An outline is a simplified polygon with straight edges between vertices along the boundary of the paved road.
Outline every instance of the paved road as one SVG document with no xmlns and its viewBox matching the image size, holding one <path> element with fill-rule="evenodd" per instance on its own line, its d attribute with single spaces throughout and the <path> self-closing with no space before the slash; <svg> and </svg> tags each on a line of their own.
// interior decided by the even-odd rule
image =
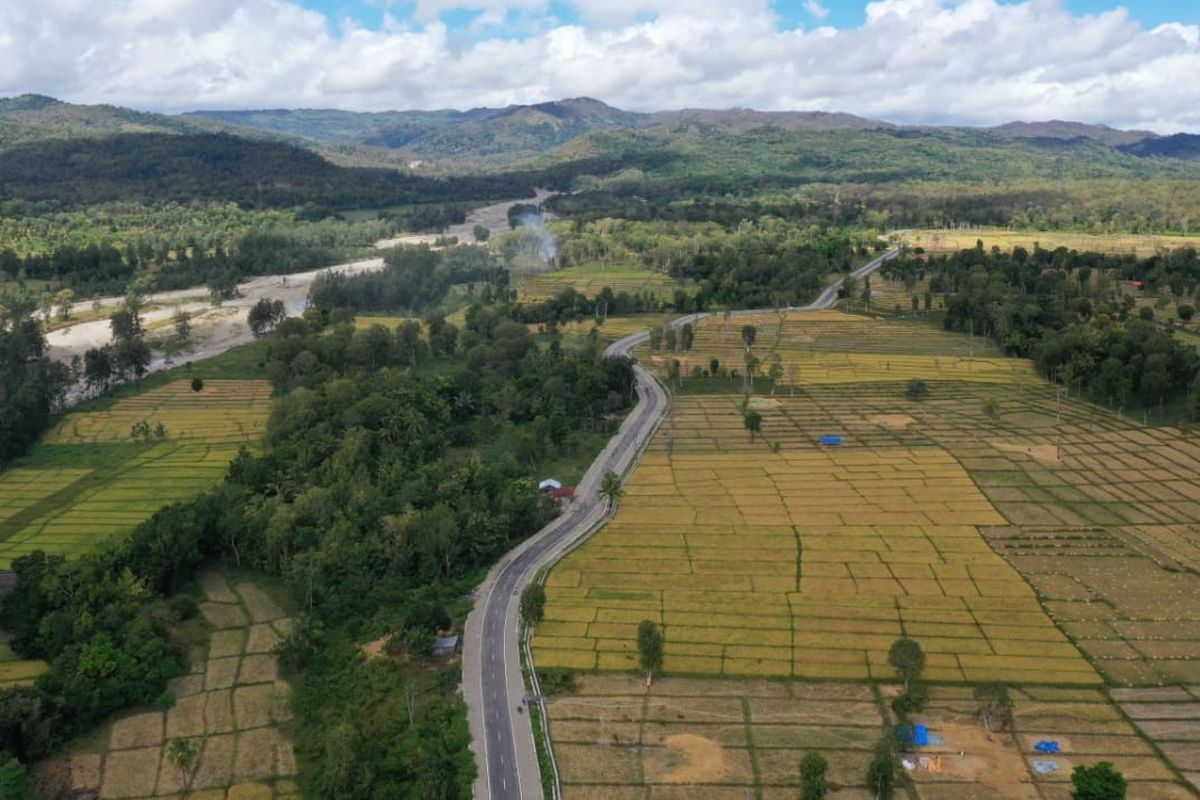
<svg viewBox="0 0 1200 800">
<path fill-rule="evenodd" d="M 600 456 L 594 461 L 577 489 L 576 498 L 568 511 L 503 558 L 492 570 L 477 592 L 477 602 L 467 622 L 464 640 L 463 682 L 476 761 L 480 768 L 474 791 L 476 800 L 535 800 L 544 798 L 531 726 L 524 700 L 525 689 L 521 672 L 518 639 L 519 593 L 539 568 L 551 562 L 605 519 L 608 509 L 598 495 L 600 480 L 609 469 L 622 475 L 655 430 L 666 410 L 666 395 L 660 383 L 642 367 L 636 366 L 638 404 Z M 611 344 L 606 352 L 610 355 L 625 355 L 649 336 L 645 331 Z M 828 309 L 836 302 L 841 280 L 828 287 L 806 310 Z M 893 250 L 852 273 L 858 280 L 899 254 Z M 675 326 L 700 319 L 708 314 L 694 314 L 674 320 Z"/>
</svg>

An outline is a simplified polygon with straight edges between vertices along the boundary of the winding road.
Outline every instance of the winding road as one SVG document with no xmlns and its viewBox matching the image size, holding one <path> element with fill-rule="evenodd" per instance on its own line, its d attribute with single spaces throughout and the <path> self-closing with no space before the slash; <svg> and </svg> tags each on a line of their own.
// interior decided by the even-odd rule
<svg viewBox="0 0 1200 800">
<path fill-rule="evenodd" d="M 536 799 L 544 797 L 520 662 L 519 619 L 519 594 L 540 568 L 553 563 L 568 549 L 598 528 L 609 516 L 609 508 L 598 492 L 603 475 L 610 470 L 624 476 L 664 418 L 668 403 L 663 386 L 644 368 L 635 364 L 638 404 L 585 474 L 567 511 L 501 559 L 476 591 L 476 604 L 466 623 L 464 639 L 463 686 L 474 750 L 479 771 L 474 790 L 476 800 Z M 607 355 L 629 355 L 632 349 L 649 338 L 646 331 L 617 340 L 606 349 Z M 836 302 L 841 279 L 825 289 L 815 301 L 801 310 L 826 310 Z M 850 274 L 859 280 L 900 254 L 894 249 Z M 694 314 L 676 319 L 674 326 L 701 319 L 709 314 Z"/>
</svg>

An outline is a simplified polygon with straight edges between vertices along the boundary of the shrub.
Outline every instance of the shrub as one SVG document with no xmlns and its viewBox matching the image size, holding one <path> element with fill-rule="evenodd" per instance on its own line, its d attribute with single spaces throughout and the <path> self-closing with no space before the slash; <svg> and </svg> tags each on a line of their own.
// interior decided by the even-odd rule
<svg viewBox="0 0 1200 800">
<path fill-rule="evenodd" d="M 204 382 L 202 378 L 198 376 L 192 378 L 191 383 L 191 388 L 194 392 L 198 392 L 202 390 L 204 386 Z"/>
<path fill-rule="evenodd" d="M 799 765 L 801 782 L 801 800 L 824 800 L 828 791 L 827 775 L 828 765 L 826 759 L 816 752 L 808 752 L 802 758 Z"/>
<path fill-rule="evenodd" d="M 1100 762 L 1092 766 L 1076 766 L 1072 773 L 1073 790 L 1071 796 L 1075 800 L 1122 800 L 1126 797 L 1127 783 L 1121 773 L 1116 770 L 1111 762 Z"/>
</svg>

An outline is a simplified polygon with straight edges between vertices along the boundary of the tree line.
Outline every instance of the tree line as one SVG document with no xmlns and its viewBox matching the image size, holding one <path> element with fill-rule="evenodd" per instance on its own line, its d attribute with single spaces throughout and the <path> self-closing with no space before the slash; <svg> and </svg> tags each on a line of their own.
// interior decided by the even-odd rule
<svg viewBox="0 0 1200 800">
<path fill-rule="evenodd" d="M 981 245 L 946 256 L 902 258 L 885 266 L 885 274 L 910 282 L 928 277 L 930 292 L 943 295 L 946 329 L 990 337 L 1008 354 L 1032 358 L 1043 375 L 1103 403 L 1122 406 L 1161 407 L 1165 402 L 1187 395 L 1200 400 L 1200 385 L 1195 384 L 1200 365 L 1196 352 L 1173 335 L 1171 327 L 1155 321 L 1151 307 L 1136 308 L 1138 294 L 1151 297 L 1167 294 L 1182 302 L 1194 296 L 1200 284 L 1200 268 L 1195 251 L 1185 249 L 1146 258 L 1036 248 L 1031 252 L 1019 246 L 1007 254 L 996 248 L 986 252 Z"/>
</svg>

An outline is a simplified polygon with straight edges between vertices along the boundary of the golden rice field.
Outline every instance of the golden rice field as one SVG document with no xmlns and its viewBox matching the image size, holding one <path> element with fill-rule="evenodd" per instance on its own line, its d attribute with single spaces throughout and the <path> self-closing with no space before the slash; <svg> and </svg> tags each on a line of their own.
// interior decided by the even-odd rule
<svg viewBox="0 0 1200 800">
<path fill-rule="evenodd" d="M 631 335 L 643 332 L 650 328 L 663 324 L 672 318 L 661 314 L 652 314 L 649 313 L 618 317 L 608 317 L 599 322 L 590 318 L 579 321 L 559 323 L 556 329 L 563 334 L 573 333 L 586 336 L 594 329 L 598 329 L 600 336 L 605 339 L 616 340 Z M 546 325 L 532 322 L 529 326 L 531 332 L 545 331 Z"/>
<path fill-rule="evenodd" d="M 181 380 L 118 402 L 109 410 L 69 413 L 48 434 L 31 457 L 0 474 L 0 569 L 7 569 L 15 557 L 38 549 L 72 556 L 87 551 L 108 536 L 126 533 L 166 504 L 194 496 L 219 482 L 240 447 L 257 441 L 263 436 L 270 405 L 270 386 L 264 381 L 208 380 L 201 392 L 193 392 L 188 381 Z M 160 421 L 165 427 L 165 438 L 135 443 L 129 434 L 133 425 L 144 421 L 153 429 Z"/>
<path fill-rule="evenodd" d="M 668 297 L 683 284 L 667 275 L 651 271 L 637 264 L 604 264 L 598 263 L 533 274 L 525 278 L 518 287 L 519 300 L 526 301 L 548 298 L 567 288 L 571 288 L 590 297 L 597 295 L 606 287 L 611 288 L 614 293 L 649 294 L 659 297 Z"/>
<path fill-rule="evenodd" d="M 648 617 L 665 626 L 667 671 L 675 673 L 877 679 L 892 677 L 885 651 L 901 634 L 917 637 L 929 655 L 929 678 L 956 681 L 1004 680 L 1078 684 L 1098 683 L 1099 677 L 1040 608 L 1037 597 L 1016 571 L 992 551 L 975 527 L 1005 522 L 948 452 L 932 447 L 860 451 L 846 450 L 740 454 L 649 453 L 631 477 L 617 518 L 559 564 L 547 579 L 548 608 L 533 641 L 538 665 L 625 670 L 635 666 L 634 643 L 637 621 Z"/>
<path fill-rule="evenodd" d="M 1132 253 L 1146 258 L 1161 250 L 1185 247 L 1200 247 L 1200 236 L 1112 234 L 1095 234 L 1055 231 L 1031 232 L 984 228 L 972 230 L 945 230 L 933 229 L 909 231 L 902 235 L 906 244 L 933 252 L 946 252 L 973 248 L 980 239 L 988 251 L 995 245 L 1005 252 L 1019 246 L 1031 251 L 1037 242 L 1044 249 L 1052 250 L 1062 246 L 1072 250 L 1111 253 Z"/>
<path fill-rule="evenodd" d="M 1003 357 L 995 347 L 978 336 L 974 340 L 913 321 L 876 319 L 830 311 L 816 312 L 791 312 L 707 317 L 696 323 L 694 345 L 687 351 L 668 352 L 665 342 L 656 352 L 647 343 L 635 349 L 635 356 L 665 377 L 670 359 L 678 359 L 685 377 L 696 367 L 707 371 L 715 358 L 723 369 L 745 373 L 745 348 L 741 333 L 743 326 L 753 325 L 757 332 L 751 352 L 757 360 L 756 377 L 765 377 L 776 358 L 783 370 L 779 385 L 792 386 L 907 381 L 916 376 L 928 381 L 957 381 L 1010 384 L 1039 382 L 1031 361 Z M 739 390 L 739 379 L 731 385 L 731 393 Z"/>
</svg>

